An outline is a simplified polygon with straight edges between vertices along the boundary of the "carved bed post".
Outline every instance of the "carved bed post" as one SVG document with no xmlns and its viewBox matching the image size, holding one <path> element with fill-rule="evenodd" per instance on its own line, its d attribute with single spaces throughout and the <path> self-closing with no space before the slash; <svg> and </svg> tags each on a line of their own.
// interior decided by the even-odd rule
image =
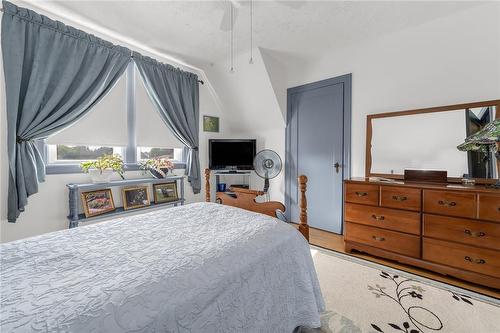
<svg viewBox="0 0 500 333">
<path fill-rule="evenodd" d="M 307 201 L 305 193 L 306 191 L 308 178 L 304 175 L 299 175 L 298 179 L 300 194 L 299 206 L 300 210 L 299 226 L 299 230 L 303 235 L 309 242 L 309 227 L 307 223 Z"/>
<path fill-rule="evenodd" d="M 205 198 L 206 202 L 211 202 L 210 184 L 210 169 L 206 168 L 205 171 Z"/>
</svg>

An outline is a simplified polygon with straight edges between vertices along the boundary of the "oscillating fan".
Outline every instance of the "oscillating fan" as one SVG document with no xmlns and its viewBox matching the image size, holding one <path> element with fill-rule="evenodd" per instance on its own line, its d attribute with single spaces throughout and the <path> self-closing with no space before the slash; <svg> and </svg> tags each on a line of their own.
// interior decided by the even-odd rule
<svg viewBox="0 0 500 333">
<path fill-rule="evenodd" d="M 279 155 L 273 150 L 266 149 L 257 153 L 254 159 L 253 166 L 254 164 L 254 169 L 257 175 L 265 179 L 264 189 L 263 191 L 267 194 L 269 187 L 269 179 L 275 178 L 281 172 L 282 166 L 282 161 Z"/>
<path fill-rule="evenodd" d="M 267 201 L 269 201 L 269 195 L 268 191 L 269 187 L 269 180 L 278 176 L 282 169 L 282 161 L 279 155 L 273 150 L 266 149 L 257 153 L 254 159 L 253 163 L 256 174 L 265 180 L 264 187 L 263 191 L 265 192 Z M 276 217 L 282 221 L 287 222 L 285 214 L 280 210 L 276 208 Z"/>
</svg>

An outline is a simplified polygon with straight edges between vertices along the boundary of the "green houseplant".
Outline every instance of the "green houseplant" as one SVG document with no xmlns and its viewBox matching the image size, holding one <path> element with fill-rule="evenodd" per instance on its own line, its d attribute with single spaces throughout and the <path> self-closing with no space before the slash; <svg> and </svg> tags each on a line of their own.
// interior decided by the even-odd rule
<svg viewBox="0 0 500 333">
<path fill-rule="evenodd" d="M 170 170 L 174 169 L 174 165 L 172 161 L 168 159 L 155 157 L 157 158 L 148 159 L 140 162 L 140 168 L 144 170 L 149 172 L 153 177 L 160 179 L 165 178 Z"/>
<path fill-rule="evenodd" d="M 496 158 L 500 161 L 500 117 L 489 124 L 479 131 L 473 134 L 466 138 L 464 142 L 456 147 L 461 151 L 476 151 L 491 152 L 495 153 Z M 499 180 L 492 186 L 500 189 L 500 172 L 499 175 Z"/>
<path fill-rule="evenodd" d="M 123 174 L 124 172 L 124 164 L 122 159 L 118 154 L 103 155 L 96 160 L 83 162 L 79 165 L 85 173 L 89 173 L 94 183 L 100 183 L 109 182 L 111 176 L 113 172 L 118 173 L 123 180 L 124 178 Z"/>
</svg>

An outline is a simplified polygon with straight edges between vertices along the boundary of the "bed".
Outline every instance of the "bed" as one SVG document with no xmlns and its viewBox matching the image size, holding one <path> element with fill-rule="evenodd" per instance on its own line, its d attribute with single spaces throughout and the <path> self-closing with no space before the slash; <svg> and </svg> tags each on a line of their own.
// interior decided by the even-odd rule
<svg viewBox="0 0 500 333">
<path fill-rule="evenodd" d="M 324 305 L 307 241 L 294 227 L 270 217 L 238 208 L 210 203 L 196 203 L 116 219 L 105 222 L 47 234 L 1 245 L 1 294 L 0 331 L 5 332 L 207 332 L 291 332 L 298 326 L 319 327 Z"/>
</svg>

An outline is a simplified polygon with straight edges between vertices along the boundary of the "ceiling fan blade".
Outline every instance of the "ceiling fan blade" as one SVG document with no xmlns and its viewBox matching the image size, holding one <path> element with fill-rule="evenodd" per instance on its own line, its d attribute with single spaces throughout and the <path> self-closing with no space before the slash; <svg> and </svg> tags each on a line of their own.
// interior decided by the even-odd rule
<svg viewBox="0 0 500 333">
<path fill-rule="evenodd" d="M 226 32 L 231 30 L 232 26 L 231 27 L 230 8 L 231 7 L 227 6 L 226 7 L 224 11 L 224 14 L 221 20 L 220 27 L 221 30 Z M 233 28 L 236 21 L 238 14 L 238 7 L 234 6 L 233 2 L 231 0 L 231 4 L 233 4 Z"/>
<path fill-rule="evenodd" d="M 231 2 L 235 9 L 237 9 L 241 7 L 242 5 L 240 1 L 236 0 L 229 0 L 229 2 Z"/>
</svg>

